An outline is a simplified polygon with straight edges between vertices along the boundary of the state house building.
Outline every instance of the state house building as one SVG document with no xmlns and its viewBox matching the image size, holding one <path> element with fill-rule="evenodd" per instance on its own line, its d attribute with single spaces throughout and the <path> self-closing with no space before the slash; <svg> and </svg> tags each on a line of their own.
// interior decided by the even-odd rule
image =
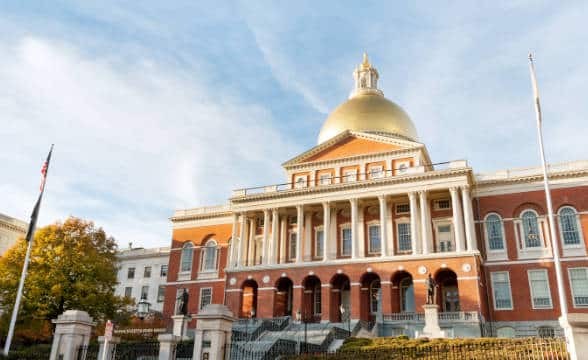
<svg viewBox="0 0 588 360">
<path fill-rule="evenodd" d="M 364 61 L 354 72 L 355 88 L 353 94 L 329 115 L 320 131 L 318 145 L 282 164 L 287 175 L 285 184 L 235 190 L 226 205 L 179 210 L 172 216 L 173 230 L 164 312 L 169 316 L 174 313 L 177 295 L 186 288 L 190 294 L 189 313 L 195 314 L 208 303 L 226 304 L 238 318 L 267 318 L 289 316 L 307 321 L 334 325 L 341 323 L 365 324 L 378 323 L 378 335 L 415 334 L 424 324 L 422 307 L 426 300 L 425 279 L 431 274 L 437 285 L 436 299 L 441 327 L 451 336 L 547 336 L 559 333 L 557 288 L 551 245 L 558 241 L 561 253 L 569 312 L 588 312 L 588 260 L 584 233 L 588 233 L 588 161 L 550 165 L 550 176 L 558 238 L 550 239 L 541 168 L 511 169 L 481 174 L 476 174 L 464 159 L 433 165 L 425 144 L 419 142 L 415 125 L 403 109 L 386 98 L 377 85 L 379 74 L 364 55 Z"/>
</svg>

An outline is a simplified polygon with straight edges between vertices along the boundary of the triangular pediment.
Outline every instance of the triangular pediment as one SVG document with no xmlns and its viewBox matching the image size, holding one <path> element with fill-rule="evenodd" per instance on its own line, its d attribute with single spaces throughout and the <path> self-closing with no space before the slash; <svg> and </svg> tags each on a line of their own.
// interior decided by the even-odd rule
<svg viewBox="0 0 588 360">
<path fill-rule="evenodd" d="M 316 146 L 309 150 L 288 161 L 282 165 L 286 167 L 302 163 L 324 161 L 339 159 L 362 155 L 391 152 L 424 147 L 421 143 L 403 139 L 385 134 L 377 134 L 364 132 L 350 131 L 346 131 L 333 138 Z"/>
</svg>

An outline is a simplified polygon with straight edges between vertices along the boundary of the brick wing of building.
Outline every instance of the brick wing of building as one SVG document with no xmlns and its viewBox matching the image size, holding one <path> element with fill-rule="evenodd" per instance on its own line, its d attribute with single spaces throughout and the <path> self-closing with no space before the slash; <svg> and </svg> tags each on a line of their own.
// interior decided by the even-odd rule
<svg viewBox="0 0 588 360">
<path fill-rule="evenodd" d="M 425 280 L 430 273 L 436 284 L 436 301 L 440 309 L 440 323 L 450 336 L 516 336 L 551 335 L 560 331 L 557 320 L 559 312 L 552 252 L 553 243 L 558 242 L 561 250 L 568 305 L 572 312 L 585 312 L 588 308 L 588 262 L 584 232 L 588 232 L 588 161 L 552 165 L 550 169 L 559 238 L 549 238 L 541 168 L 513 169 L 476 175 L 464 160 L 432 164 L 425 145 L 419 142 L 415 126 L 402 108 L 385 98 L 377 86 L 379 75 L 366 58 L 354 71 L 355 90 L 349 99 L 331 113 L 320 131 L 318 145 L 283 164 L 287 177 L 285 184 L 235 190 L 227 205 L 177 211 L 172 218 L 173 230 L 164 312 L 168 316 L 174 314 L 178 295 L 186 288 L 190 294 L 188 312 L 195 314 L 208 303 L 226 304 L 239 318 L 299 317 L 306 321 L 338 323 L 350 320 L 379 321 L 382 335 L 412 335 L 423 326 L 422 307 L 426 300 Z"/>
</svg>

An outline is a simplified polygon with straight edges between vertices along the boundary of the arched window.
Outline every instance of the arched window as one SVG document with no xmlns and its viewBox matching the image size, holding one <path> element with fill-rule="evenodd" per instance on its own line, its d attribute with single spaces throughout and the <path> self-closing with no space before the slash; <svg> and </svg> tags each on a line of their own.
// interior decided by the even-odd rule
<svg viewBox="0 0 588 360">
<path fill-rule="evenodd" d="M 522 219 L 525 247 L 530 248 L 537 247 L 541 247 L 541 242 L 539 234 L 539 228 L 537 216 L 536 212 L 529 210 L 527 210 L 522 213 L 521 217 Z"/>
<path fill-rule="evenodd" d="M 183 247 L 182 251 L 181 260 L 181 264 L 180 271 L 183 272 L 187 272 L 191 271 L 192 267 L 193 249 L 193 244 L 190 242 L 186 242 Z"/>
<path fill-rule="evenodd" d="M 485 222 L 486 234 L 489 250 L 504 250 L 504 240 L 503 227 L 502 220 L 499 215 L 495 214 L 489 214 L 486 218 Z"/>
<path fill-rule="evenodd" d="M 212 271 L 216 270 L 217 245 L 216 240 L 209 240 L 203 250 L 204 251 L 203 256 L 203 264 L 202 271 Z"/>
<path fill-rule="evenodd" d="M 581 237 L 579 231 L 577 212 L 574 208 L 566 206 L 567 207 L 562 207 L 559 211 L 559 221 L 561 236 L 562 237 L 564 246 L 569 245 L 576 245 L 580 244 Z"/>
<path fill-rule="evenodd" d="M 401 312 L 415 312 L 415 308 L 414 289 L 412 279 L 409 277 L 405 277 L 400 283 L 401 307 Z"/>
<path fill-rule="evenodd" d="M 374 279 L 370 284 L 369 288 L 370 300 L 370 313 L 377 313 L 378 311 L 379 300 L 380 287 L 381 287 L 379 279 Z"/>
</svg>

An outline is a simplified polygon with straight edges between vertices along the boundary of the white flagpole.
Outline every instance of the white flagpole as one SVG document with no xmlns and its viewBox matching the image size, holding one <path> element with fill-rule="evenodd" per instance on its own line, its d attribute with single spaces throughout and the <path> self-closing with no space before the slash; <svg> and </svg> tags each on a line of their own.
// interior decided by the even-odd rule
<svg viewBox="0 0 588 360">
<path fill-rule="evenodd" d="M 542 124 L 542 116 L 539 98 L 538 88 L 532 54 L 529 54 L 530 68 L 534 97 L 539 146 L 543 172 L 545 193 L 548 213 L 548 218 L 556 277 L 559 302 L 561 312 L 561 316 L 559 320 L 564 332 L 571 360 L 576 360 L 577 356 L 572 332 L 568 320 L 568 314 L 567 299 L 563 277 L 563 273 L 560 259 L 559 244 L 557 236 L 553 210 L 552 200 L 549 183 L 543 143 Z"/>
</svg>

